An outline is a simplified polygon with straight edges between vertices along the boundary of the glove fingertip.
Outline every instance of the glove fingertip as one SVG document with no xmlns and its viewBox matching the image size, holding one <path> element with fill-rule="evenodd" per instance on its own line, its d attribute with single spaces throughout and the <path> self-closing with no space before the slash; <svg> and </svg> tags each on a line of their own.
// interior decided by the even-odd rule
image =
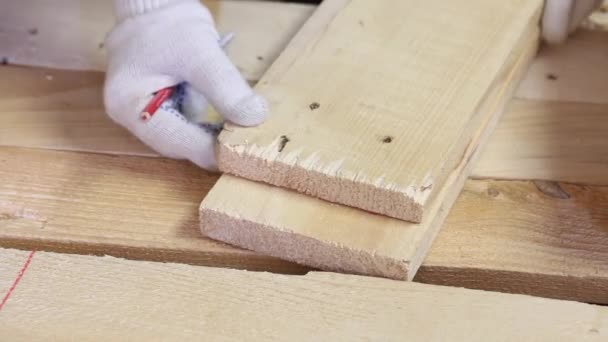
<svg viewBox="0 0 608 342">
<path fill-rule="evenodd" d="M 262 96 L 252 93 L 251 94 L 241 99 L 228 108 L 226 108 L 222 114 L 227 119 L 236 124 L 244 126 L 255 126 L 264 122 L 268 116 L 269 112 L 269 107 L 267 101 Z"/>
</svg>

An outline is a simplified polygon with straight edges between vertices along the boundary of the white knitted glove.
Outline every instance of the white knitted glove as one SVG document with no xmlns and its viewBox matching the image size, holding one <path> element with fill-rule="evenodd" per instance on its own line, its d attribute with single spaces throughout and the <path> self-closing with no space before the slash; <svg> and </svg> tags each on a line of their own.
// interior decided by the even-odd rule
<svg viewBox="0 0 608 342">
<path fill-rule="evenodd" d="M 145 143 L 164 156 L 180 159 L 188 159 L 204 169 L 216 170 L 215 149 L 217 130 L 195 123 L 190 115 L 185 116 L 184 106 L 196 102 L 198 108 L 206 108 L 205 98 L 228 120 L 241 125 L 248 126 L 260 124 L 267 116 L 268 108 L 264 99 L 255 94 L 225 54 L 218 42 L 219 38 L 209 11 L 197 0 L 115 0 L 117 23 L 107 38 L 108 64 L 104 95 L 106 109 L 111 118 L 128 129 Z M 172 99 L 164 103 L 148 121 L 139 116 L 157 90 L 180 84 Z"/>
<path fill-rule="evenodd" d="M 564 42 L 567 38 L 569 34 L 576 30 L 581 22 L 593 12 L 597 8 L 601 5 L 602 0 L 546 0 L 542 23 L 542 33 L 543 39 L 549 43 L 555 44 Z"/>
</svg>

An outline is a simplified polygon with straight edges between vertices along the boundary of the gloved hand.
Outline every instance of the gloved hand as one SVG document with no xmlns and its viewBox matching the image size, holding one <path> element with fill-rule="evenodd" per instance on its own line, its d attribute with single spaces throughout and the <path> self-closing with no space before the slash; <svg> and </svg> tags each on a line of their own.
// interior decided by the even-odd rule
<svg viewBox="0 0 608 342">
<path fill-rule="evenodd" d="M 543 14 L 542 25 L 542 35 L 544 40 L 549 43 L 555 44 L 564 42 L 571 33 L 576 30 L 580 23 L 602 4 L 602 0 L 546 0 L 545 7 Z"/>
<path fill-rule="evenodd" d="M 106 110 L 112 119 L 125 127 L 145 143 L 164 156 L 179 159 L 187 159 L 199 166 L 211 170 L 216 170 L 215 147 L 217 132 L 195 123 L 192 117 L 184 113 L 184 103 L 198 103 L 198 108 L 206 108 L 206 98 L 226 120 L 249 127 L 263 122 L 268 112 L 267 103 L 263 98 L 255 94 L 222 50 L 211 14 L 198 0 L 115 0 L 117 24 L 107 37 L 108 66 L 104 94 Z M 142 119 L 140 115 L 154 93 L 164 88 L 182 84 L 174 97 L 159 108 L 149 120 Z"/>
</svg>

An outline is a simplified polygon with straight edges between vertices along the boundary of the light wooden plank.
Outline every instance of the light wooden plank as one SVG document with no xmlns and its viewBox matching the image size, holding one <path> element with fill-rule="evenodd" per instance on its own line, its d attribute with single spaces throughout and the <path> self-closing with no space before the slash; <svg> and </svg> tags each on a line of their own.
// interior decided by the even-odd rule
<svg viewBox="0 0 608 342">
<path fill-rule="evenodd" d="M 113 122 L 106 114 L 103 104 L 103 73 L 85 72 L 5 66 L 0 68 L 0 77 L 4 82 L 0 82 L 0 146 L 14 146 L 120 154 L 158 156 L 126 130 Z"/>
<path fill-rule="evenodd" d="M 0 307 L 1 309 L 1 304 L 5 299 L 7 293 L 15 290 L 10 288 L 14 288 L 15 280 L 19 275 L 24 265 L 17 262 L 9 262 L 3 258 L 2 261 L 2 266 L 0 266 L 1 271 L 0 274 Z M 24 253 L 14 251 L 13 254 L 21 256 Z M 0 254 L 2 254 L 2 250 L 0 248 Z"/>
<path fill-rule="evenodd" d="M 0 83 L 0 145 L 135 155 L 156 156 L 156 154 L 106 117 L 101 99 L 103 76 L 99 73 L 61 71 L 57 70 L 24 68 L 0 66 L 0 78 L 7 82 Z M 531 102 L 517 101 L 510 105 L 471 174 L 480 178 L 539 179 L 566 181 L 585 184 L 608 184 L 608 174 L 602 151 L 606 150 L 608 136 L 601 133 L 606 131 L 604 115 L 607 111 L 606 107 L 574 102 L 564 103 L 540 100 Z M 572 65 L 572 50 L 577 51 L 583 56 L 590 54 L 600 57 L 605 48 L 606 36 L 582 31 L 562 48 L 551 50 L 552 60 L 557 70 L 568 69 L 568 65 Z M 597 87 L 592 87 L 580 78 L 568 80 L 582 93 L 594 93 L 599 88 L 608 89 L 608 77 Z M 544 78 L 541 68 L 533 68 L 527 72 L 526 80 Z M 568 44 L 580 42 L 579 35 L 587 43 L 584 49 L 568 49 Z M 550 92 L 538 93 L 540 99 Z M 578 65 L 591 65 L 581 60 Z M 546 57 L 548 52 L 540 52 Z"/>
<path fill-rule="evenodd" d="M 471 176 L 478 178 L 526 179 L 543 179 L 588 184 L 608 185 L 608 175 L 604 151 L 608 150 L 607 120 L 608 106 L 582 103 L 516 99 L 511 102 L 475 166 Z M 114 123 L 105 115 L 101 96 L 103 80 L 102 74 L 93 72 L 77 72 L 7 66 L 0 68 L 0 78 L 4 80 L 0 85 L 0 146 L 15 146 L 131 155 L 158 156 L 125 130 Z"/>
<path fill-rule="evenodd" d="M 433 199 L 440 191 L 488 113 L 482 108 L 490 93 L 509 69 L 513 54 L 519 55 L 528 40 L 534 39 L 542 1 L 489 2 L 483 1 L 445 4 L 441 1 L 414 2 L 360 1 L 321 5 L 319 12 L 330 10 L 334 15 L 320 25 L 317 19 L 305 25 L 306 43 L 291 44 L 286 50 L 297 50 L 281 56 L 255 89 L 268 98 L 275 115 L 262 125 L 246 129 L 230 124 L 221 135 L 218 160 L 221 170 L 243 177 L 293 189 L 323 199 L 410 221 L 420 222 L 424 211 L 432 206 Z M 405 18 L 394 13 L 408 13 Z"/>
<path fill-rule="evenodd" d="M 81 0 L 56 0 L 51 3 L 43 0 L 4 2 L 0 18 L 0 58 L 7 58 L 9 63 L 67 69 L 105 71 L 105 52 L 103 45 L 106 35 L 114 24 L 111 1 Z M 314 9 L 313 5 L 250 1 L 230 1 L 204 0 L 212 13 L 220 33 L 234 32 L 236 37 L 227 49 L 228 54 L 246 78 L 250 80 L 258 80 L 263 73 L 310 15 Z"/>
<path fill-rule="evenodd" d="M 0 148 L 0 246 L 84 254 L 103 254 L 134 259 L 164 261 L 302 274 L 306 268 L 213 242 L 202 237 L 199 231 L 196 207 L 218 177 L 204 173 L 185 163 L 170 160 L 20 149 Z M 468 181 L 416 277 L 417 281 L 608 304 L 608 218 L 608 187 L 583 187 L 561 184 L 562 190 L 570 195 L 569 199 L 544 195 L 532 182 Z M 314 218 L 323 223 L 325 218 L 315 213 Z"/>
<path fill-rule="evenodd" d="M 194 339 L 235 341 L 248 340 L 293 340 L 297 341 L 334 340 L 432 341 L 437 340 L 487 341 L 489 336 L 504 340 L 566 341 L 570 340 L 603 341 L 608 337 L 608 308 L 580 303 L 386 280 L 366 277 L 314 272 L 304 276 L 289 276 L 172 264 L 128 261 L 106 257 L 75 256 L 38 252 L 33 258 L 19 286 L 4 307 L 0 321 L 0 336 L 10 340 L 154 340 Z M 28 253 L 1 249 L 0 275 L 9 266 L 22 264 Z"/>
<path fill-rule="evenodd" d="M 302 272 L 302 268 L 276 259 L 229 247 L 202 237 L 198 229 L 197 206 L 217 178 L 187 163 L 157 158 L 118 157 L 89 154 L 2 148 L 0 154 L 0 245 L 6 247 L 47 250 L 85 254 L 105 254 L 128 258 L 180 262 L 186 263 L 288 272 Z"/>
<path fill-rule="evenodd" d="M 470 175 L 477 178 L 512 179 L 538 179 L 563 181 L 586 184 L 608 185 L 608 104 L 599 105 L 582 103 L 521 100 L 512 100 L 503 119 L 496 129 Z"/>
<path fill-rule="evenodd" d="M 528 99 L 605 104 L 608 103 L 608 70 L 605 66 L 608 59 L 608 31 L 595 31 L 581 30 L 572 36 L 566 44 L 557 46 L 545 46 L 531 65 L 529 73 L 521 83 L 515 96 L 519 98 Z"/>
<path fill-rule="evenodd" d="M 482 113 L 481 120 L 464 153 L 459 156 L 458 165 L 451 170 L 447 181 L 433 202 L 421 223 L 417 224 L 370 213 L 349 207 L 335 204 L 284 189 L 225 175 L 219 181 L 201 204 L 201 229 L 206 236 L 241 247 L 325 270 L 381 276 L 396 279 L 411 280 L 422 262 L 451 207 L 456 199 L 478 155 L 479 146 L 483 146 L 497 122 L 515 87 L 513 80 L 517 80 L 525 71 L 536 50 L 536 35 L 530 35 L 521 50 L 523 54 L 512 57 L 510 72 L 504 72 L 501 79 L 478 110 Z"/>
<path fill-rule="evenodd" d="M 414 280 L 429 283 L 506 292 L 512 292 L 597 303 L 608 304 L 608 187 L 591 187 L 549 182 L 477 181 L 468 182 Z"/>
</svg>

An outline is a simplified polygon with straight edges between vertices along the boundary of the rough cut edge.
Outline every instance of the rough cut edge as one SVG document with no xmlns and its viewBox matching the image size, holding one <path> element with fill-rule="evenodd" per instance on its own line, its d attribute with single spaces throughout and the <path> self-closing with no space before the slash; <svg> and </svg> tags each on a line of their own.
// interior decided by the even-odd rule
<svg viewBox="0 0 608 342">
<path fill-rule="evenodd" d="M 384 277 L 397 280 L 409 280 L 409 262 L 392 258 L 323 241 L 241 218 L 236 218 L 201 205 L 200 211 L 201 229 L 202 233 L 211 238 L 297 263 L 327 271 Z"/>
<path fill-rule="evenodd" d="M 295 190 L 310 196 L 373 212 L 379 214 L 416 223 L 421 223 L 424 206 L 417 198 L 420 193 L 414 190 L 415 186 L 408 187 L 409 191 L 403 191 L 389 187 L 378 186 L 370 183 L 347 178 L 334 174 L 341 172 L 337 170 L 333 175 L 305 168 L 297 164 L 289 164 L 277 159 L 265 159 L 249 153 L 237 151 L 238 146 L 235 147 L 220 143 L 218 147 L 218 164 L 221 171 L 241 177 Z M 423 187 L 422 193 L 430 193 L 432 187 Z"/>
</svg>

